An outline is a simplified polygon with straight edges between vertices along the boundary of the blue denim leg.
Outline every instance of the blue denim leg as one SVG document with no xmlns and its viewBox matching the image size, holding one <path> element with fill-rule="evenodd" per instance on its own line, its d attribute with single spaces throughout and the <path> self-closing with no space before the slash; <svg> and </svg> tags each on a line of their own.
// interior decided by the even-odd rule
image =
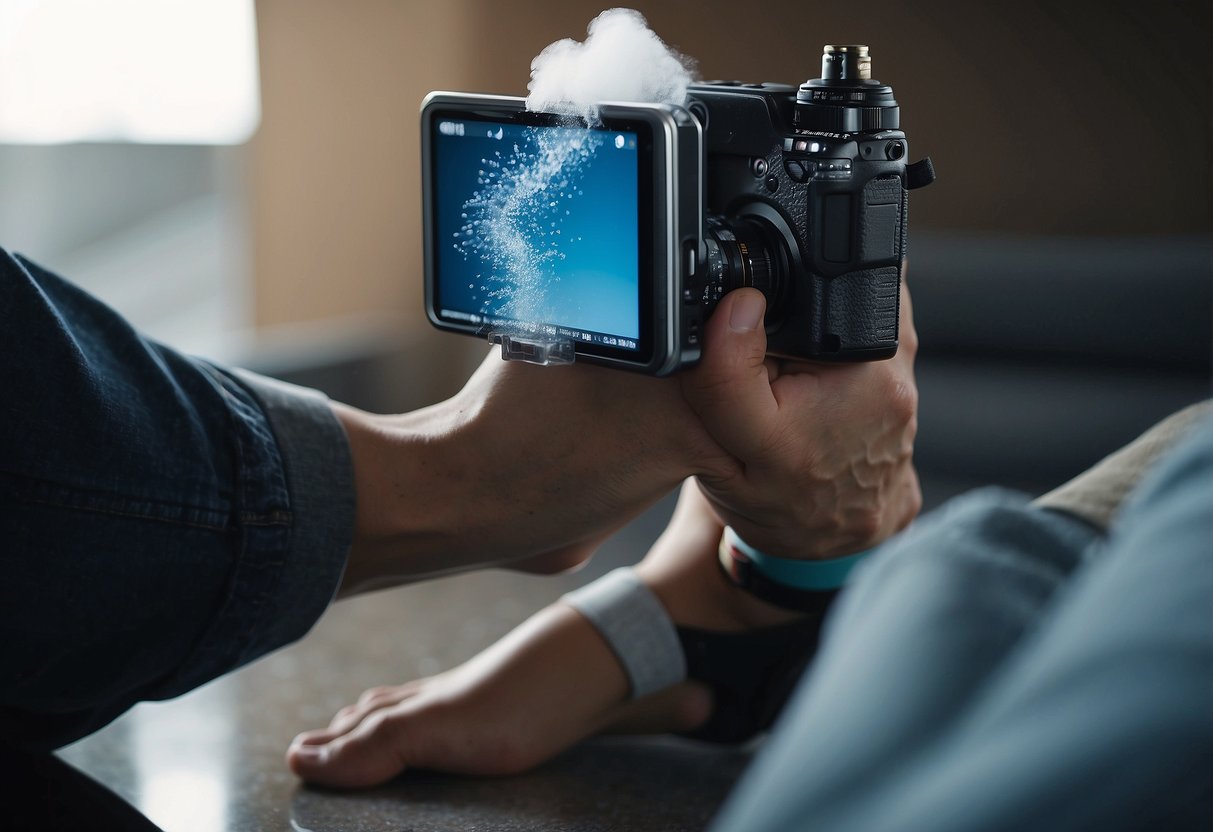
<svg viewBox="0 0 1213 832">
<path fill-rule="evenodd" d="M 717 820 L 716 829 L 775 830 L 806 828 L 857 830 L 1188 829 L 1209 821 L 1213 756 L 1213 631 L 1208 614 L 1213 605 L 1213 427 L 1209 424 L 1167 460 L 1142 487 L 1105 544 L 1085 559 L 1092 532 L 1062 516 L 980 495 L 955 504 L 885 550 L 845 596 L 817 665 L 798 691 L 777 731 Z"/>
<path fill-rule="evenodd" d="M 352 531 L 353 502 L 349 452 L 343 431 L 321 396 L 186 357 L 140 336 L 120 316 L 72 284 L 0 249 L 0 728 L 10 740 L 33 747 L 54 747 L 93 731 L 138 701 L 177 695 L 304 634 L 330 601 L 340 578 Z"/>
</svg>

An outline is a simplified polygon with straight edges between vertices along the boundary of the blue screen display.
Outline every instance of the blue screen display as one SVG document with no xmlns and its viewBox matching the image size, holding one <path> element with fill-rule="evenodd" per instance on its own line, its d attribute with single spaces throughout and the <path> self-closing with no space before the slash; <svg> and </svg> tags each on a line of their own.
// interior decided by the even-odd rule
<svg viewBox="0 0 1213 832">
<path fill-rule="evenodd" d="M 433 242 L 437 277 L 436 312 L 445 319 L 477 325 L 511 326 L 629 351 L 637 349 L 640 336 L 637 133 L 625 131 L 588 130 L 580 127 L 533 126 L 450 117 L 433 122 L 435 238 Z"/>
</svg>

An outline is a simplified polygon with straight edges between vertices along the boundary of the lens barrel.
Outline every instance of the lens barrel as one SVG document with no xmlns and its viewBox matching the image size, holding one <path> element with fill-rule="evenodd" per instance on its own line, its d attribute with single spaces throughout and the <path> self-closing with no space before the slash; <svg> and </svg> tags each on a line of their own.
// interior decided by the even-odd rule
<svg viewBox="0 0 1213 832">
<path fill-rule="evenodd" d="M 775 230 L 762 220 L 750 217 L 725 218 L 711 215 L 706 220 L 707 276 L 708 284 L 704 299 L 714 306 L 724 294 L 734 289 L 748 286 L 759 289 L 766 296 L 769 313 L 774 314 L 785 283 L 786 260 Z"/>
<path fill-rule="evenodd" d="M 891 87 L 871 78 L 871 59 L 867 45 L 826 45 L 823 51 L 822 78 L 809 80 L 799 88 L 793 123 L 796 129 L 815 132 L 848 133 L 899 129 L 899 109 Z"/>
<path fill-rule="evenodd" d="M 868 47 L 864 45 L 826 45 L 823 50 L 822 67 L 822 79 L 831 81 L 858 80 L 871 80 L 871 60 Z"/>
</svg>

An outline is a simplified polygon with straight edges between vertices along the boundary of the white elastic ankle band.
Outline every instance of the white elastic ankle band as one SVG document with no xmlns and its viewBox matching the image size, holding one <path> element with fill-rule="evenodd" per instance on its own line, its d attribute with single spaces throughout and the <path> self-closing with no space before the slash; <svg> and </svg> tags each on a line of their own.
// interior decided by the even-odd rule
<svg viewBox="0 0 1213 832">
<path fill-rule="evenodd" d="M 607 642 L 624 668 L 629 680 L 632 698 L 639 698 L 681 682 L 686 677 L 686 662 L 674 624 L 657 598 L 630 568 L 619 568 L 590 584 L 563 596 L 562 600 L 577 610 L 593 624 Z"/>
</svg>

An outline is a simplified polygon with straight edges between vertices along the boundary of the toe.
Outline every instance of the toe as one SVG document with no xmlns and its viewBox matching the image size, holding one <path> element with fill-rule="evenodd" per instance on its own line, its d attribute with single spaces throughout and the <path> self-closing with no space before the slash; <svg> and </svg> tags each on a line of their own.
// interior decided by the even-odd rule
<svg viewBox="0 0 1213 832">
<path fill-rule="evenodd" d="M 327 730 L 335 736 L 350 732 L 371 715 L 383 709 L 392 707 L 416 694 L 421 688 L 413 684 L 408 685 L 374 688 L 368 690 L 362 694 L 356 704 L 345 706 L 336 713 Z"/>
<path fill-rule="evenodd" d="M 348 733 L 324 741 L 321 737 L 297 738 L 288 751 L 287 762 L 293 772 L 309 783 L 341 788 L 353 788 L 373 786 L 386 781 L 403 771 L 406 766 L 405 754 L 407 743 L 400 728 L 402 722 L 386 712 L 376 712 Z"/>
<path fill-rule="evenodd" d="M 301 733 L 292 740 L 291 746 L 316 745 L 322 745 L 327 743 L 339 736 L 339 733 L 329 729 L 319 729 Z"/>
</svg>

